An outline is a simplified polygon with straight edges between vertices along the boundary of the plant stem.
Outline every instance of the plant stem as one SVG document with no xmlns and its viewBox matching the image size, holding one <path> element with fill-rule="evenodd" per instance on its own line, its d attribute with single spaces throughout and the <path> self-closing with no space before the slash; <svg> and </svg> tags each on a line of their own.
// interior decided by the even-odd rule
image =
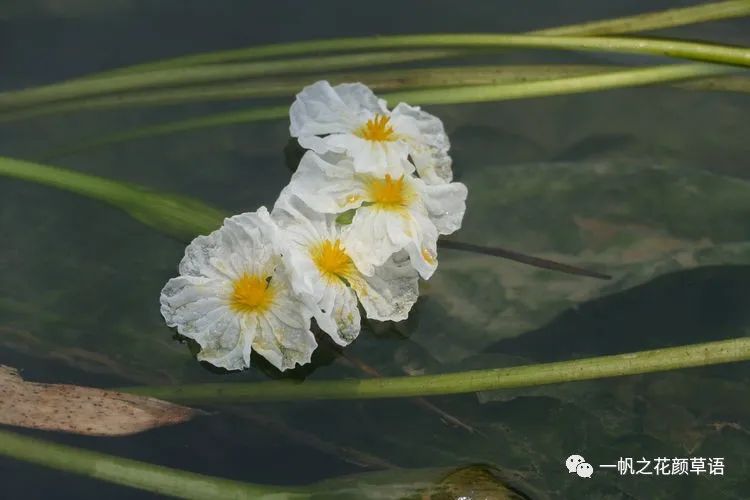
<svg viewBox="0 0 750 500">
<path fill-rule="evenodd" d="M 263 499 L 272 500 L 309 498 L 309 494 L 299 490 L 251 484 L 189 472 L 108 455 L 96 452 L 59 444 L 0 430 L 0 454 L 12 458 L 121 485 L 156 493 L 187 499 L 203 500 L 244 499 Z"/>
<path fill-rule="evenodd" d="M 540 268 L 552 270 L 568 274 L 588 277 L 606 280 L 610 280 L 612 277 L 606 274 L 550 260 L 532 256 L 506 249 L 497 247 L 488 247 L 452 240 L 443 239 L 438 241 L 438 247 L 442 249 L 450 249 L 475 253 L 504 258 L 510 260 Z"/>
<path fill-rule="evenodd" d="M 672 27 L 702 22 L 743 16 L 750 13 L 750 0 L 733 0 L 728 1 L 703 4 L 686 8 L 674 9 L 601 21 L 596 21 L 534 31 L 528 33 L 535 35 L 591 35 L 618 34 Z M 98 77 L 117 74 L 148 71 L 159 69 L 242 60 L 249 60 L 351 49 L 366 49 L 380 47 L 390 39 L 403 37 L 371 37 L 345 39 L 309 41 L 274 44 L 207 53 L 194 54 L 117 69 L 96 75 Z"/>
<path fill-rule="evenodd" d="M 150 396 L 176 402 L 197 404 L 211 402 L 236 402 L 343 399 L 365 399 L 443 395 L 534 386 L 639 374 L 750 360 L 750 338 L 742 337 L 728 340 L 577 360 L 496 369 L 478 370 L 446 374 L 357 380 L 306 381 L 302 383 L 282 381 L 251 383 L 216 383 L 176 386 L 134 387 L 118 388 L 119 391 Z"/>
<path fill-rule="evenodd" d="M 589 75 L 520 83 L 465 86 L 407 91 L 381 95 L 384 99 L 394 102 L 402 100 L 411 104 L 457 104 L 518 99 L 578 93 L 683 80 L 732 72 L 733 68 L 701 64 L 682 64 L 613 71 Z M 275 106 L 223 113 L 138 128 L 104 136 L 48 152 L 43 159 L 60 158 L 71 154 L 138 139 L 155 137 L 174 133 L 213 127 L 285 118 L 288 113 L 288 106 Z"/>
</svg>

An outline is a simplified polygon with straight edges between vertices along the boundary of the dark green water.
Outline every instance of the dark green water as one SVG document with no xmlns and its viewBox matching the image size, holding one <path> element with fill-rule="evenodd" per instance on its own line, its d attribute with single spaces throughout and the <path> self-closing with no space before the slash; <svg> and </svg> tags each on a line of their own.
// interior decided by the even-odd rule
<svg viewBox="0 0 750 500">
<path fill-rule="evenodd" d="M 344 352 L 388 375 L 441 372 L 600 355 L 744 336 L 750 329 L 750 131 L 749 96 L 659 87 L 478 105 L 427 107 L 443 119 L 452 141 L 456 177 L 469 186 L 469 209 L 457 240 L 503 246 L 595 268 L 616 277 L 609 283 L 537 270 L 501 260 L 444 250 L 436 276 L 422 286 L 422 298 L 404 324 L 366 324 L 359 339 Z M 29 432 L 50 440 L 201 473 L 266 484 L 293 485 L 392 467 L 422 468 L 487 463 L 521 475 L 528 484 L 552 498 L 641 499 L 750 497 L 750 364 L 736 365 L 499 393 L 433 398 L 429 401 L 474 429 L 471 433 L 412 400 L 281 403 L 212 408 L 212 416 L 127 438 L 93 438 Z M 185 247 L 113 208 L 76 195 L 0 177 L 0 277 L 0 363 L 19 367 L 29 380 L 109 387 L 126 384 L 262 380 L 281 376 L 261 361 L 244 373 L 218 374 L 198 364 L 159 316 L 158 292 L 173 274 Z M 533 10 L 508 1 L 421 2 L 146 2 L 118 0 L 103 6 L 88 0 L 18 2 L 0 1 L 0 90 L 16 89 L 165 57 L 265 43 L 351 35 L 441 32 L 515 32 L 684 5 L 690 2 L 536 2 Z M 287 121 L 204 130 L 129 143 L 49 161 L 56 165 L 191 196 L 235 213 L 272 203 L 291 175 L 286 165 Z M 134 110 L 73 114 L 0 125 L 0 155 L 35 160 L 49 150 L 106 132 L 247 106 L 248 101 Z M 148 498 L 152 495 L 2 459 L 0 464 L 3 498 Z M 594 464 L 613 464 L 621 457 L 723 457 L 724 476 L 624 476 L 599 468 L 588 482 L 566 472 L 563 461 L 578 452 Z M 642 63 L 646 57 L 517 51 L 472 60 L 481 63 Z M 662 31 L 660 35 L 749 45 L 750 21 L 734 20 Z M 325 344 L 310 365 L 284 377 L 322 379 L 365 376 Z"/>
</svg>

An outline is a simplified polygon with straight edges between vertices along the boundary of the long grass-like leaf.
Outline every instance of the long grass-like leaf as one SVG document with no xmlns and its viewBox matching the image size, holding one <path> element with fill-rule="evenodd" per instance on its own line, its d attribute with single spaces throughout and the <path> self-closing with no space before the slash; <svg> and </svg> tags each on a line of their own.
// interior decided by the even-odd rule
<svg viewBox="0 0 750 500">
<path fill-rule="evenodd" d="M 370 72 L 350 72 L 279 79 L 254 79 L 237 83 L 218 83 L 210 85 L 163 89 L 128 93 L 115 96 L 100 96 L 0 113 L 0 123 L 62 113 L 142 107 L 164 106 L 188 103 L 292 96 L 302 88 L 320 79 L 326 78 L 333 84 L 348 82 L 362 82 L 377 92 L 388 91 L 518 83 L 604 73 L 628 68 L 610 65 L 501 65 L 418 68 Z M 688 82 L 675 82 L 672 86 L 695 90 L 720 91 L 750 93 L 750 78 L 739 76 L 708 77 Z"/>
<path fill-rule="evenodd" d="M 70 81 L 22 90 L 0 93 L 0 110 L 9 109 L 95 95 L 116 93 L 137 89 L 183 85 L 250 77 L 283 74 L 297 74 L 345 68 L 364 67 L 451 57 L 465 53 L 459 50 L 443 49 L 430 50 L 384 51 L 273 61 L 266 61 L 243 63 L 231 63 L 194 68 L 184 68 L 168 69 L 140 74 L 133 74 L 94 79 Z"/>
<path fill-rule="evenodd" d="M 750 0 L 731 0 L 722 2 L 714 2 L 693 6 L 607 20 L 590 22 L 538 30 L 528 33 L 535 35 L 612 35 L 667 28 L 703 22 L 744 16 L 750 14 Z M 159 69 L 244 60 L 251 60 L 341 50 L 348 42 L 354 45 L 345 49 L 364 49 L 377 46 L 390 37 L 373 37 L 368 39 L 346 39 L 353 41 L 335 40 L 309 41 L 274 44 L 206 53 L 194 54 L 121 68 L 97 75 L 102 76 L 148 71 Z"/>
<path fill-rule="evenodd" d="M 209 233 L 219 226 L 224 217 L 222 212 L 194 199 L 174 194 L 159 193 L 138 185 L 117 181 L 64 169 L 8 158 L 0 157 L 0 175 L 21 179 L 69 191 L 110 204 L 123 210 L 141 222 L 171 236 L 182 239 L 191 239 L 196 235 Z"/>
<path fill-rule="evenodd" d="M 190 472 L 113 456 L 42 440 L 0 429 L 0 455 L 14 459 L 117 484 L 155 493 L 179 498 L 201 500 L 252 499 L 280 500 L 309 498 L 310 494 L 293 487 L 274 487 L 247 483 Z"/>
<path fill-rule="evenodd" d="M 598 91 L 633 86 L 677 81 L 729 73 L 733 68 L 720 66 L 697 64 L 685 64 L 612 71 L 606 73 L 521 83 L 466 86 L 406 91 L 380 96 L 392 102 L 403 101 L 413 104 L 460 104 L 518 99 Z M 279 119 L 287 116 L 288 108 L 284 106 L 275 106 L 223 113 L 138 128 L 104 136 L 48 152 L 44 158 L 56 158 L 123 142 L 206 128 Z"/>
<path fill-rule="evenodd" d="M 750 49 L 724 45 L 662 39 L 607 37 L 556 37 L 525 35 L 481 34 L 446 34 L 442 35 L 413 35 L 322 40 L 315 46 L 345 49 L 414 49 L 418 47 L 431 47 L 431 52 L 402 52 L 402 61 L 455 56 L 455 51 L 443 52 L 439 49 L 454 48 L 493 49 L 513 47 L 634 53 L 689 59 L 707 62 L 750 67 Z M 360 54 L 240 64 L 241 70 L 232 70 L 225 65 L 170 69 L 111 77 L 71 81 L 23 90 L 0 93 L 0 110 L 66 99 L 156 86 L 174 85 L 232 78 L 252 74 L 272 74 L 298 73 L 306 70 L 317 71 L 327 68 L 343 68 L 373 64 L 373 60 L 388 63 L 388 53 L 377 52 Z M 399 53 L 392 55 L 391 62 L 397 62 Z"/>
<path fill-rule="evenodd" d="M 209 85 L 159 89 L 120 94 L 91 97 L 0 113 L 0 122 L 24 119 L 51 114 L 90 110 L 129 108 L 141 106 L 158 106 L 197 102 L 292 96 L 302 88 L 318 80 L 327 78 L 332 84 L 348 82 L 361 82 L 378 91 L 423 88 L 510 83 L 555 78 L 574 75 L 599 73 L 619 69 L 615 66 L 598 65 L 495 65 L 491 66 L 463 66 L 383 70 L 371 72 L 338 72 L 272 79 L 267 78 L 243 80 L 238 82 L 217 82 Z"/>
<path fill-rule="evenodd" d="M 750 0 L 731 0 L 722 2 L 711 2 L 690 7 L 680 8 L 613 19 L 589 22 L 566 26 L 536 30 L 531 33 L 556 36 L 563 35 L 592 35 L 621 34 L 676 27 L 685 25 L 732 18 L 745 16 L 750 14 Z"/>
</svg>

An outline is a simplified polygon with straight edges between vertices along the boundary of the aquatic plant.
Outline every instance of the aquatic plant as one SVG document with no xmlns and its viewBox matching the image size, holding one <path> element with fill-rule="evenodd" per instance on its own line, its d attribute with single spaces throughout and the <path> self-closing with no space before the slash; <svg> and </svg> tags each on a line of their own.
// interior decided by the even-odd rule
<svg viewBox="0 0 750 500">
<path fill-rule="evenodd" d="M 309 327 L 311 317 L 340 346 L 349 343 L 360 331 L 359 300 L 368 318 L 378 320 L 404 319 L 417 297 L 417 276 L 431 277 L 440 245 L 510 256 L 512 253 L 453 240 L 436 241 L 461 226 L 466 194 L 452 179 L 447 138 L 438 119 L 407 105 L 391 110 L 369 95 L 354 107 L 355 120 L 336 120 L 351 110 L 340 108 L 330 115 L 336 87 L 318 84 L 312 88 L 327 96 L 303 94 L 296 108 L 323 110 L 334 118 L 318 128 L 321 116 L 299 114 L 293 119 L 292 135 L 309 149 L 270 215 L 262 209 L 221 223 L 225 213 L 191 198 L 163 194 L 135 185 L 14 159 L 0 158 L 0 173 L 72 191 L 117 206 L 140 221 L 165 233 L 187 240 L 201 234 L 189 248 L 180 274 L 162 301 L 168 321 L 203 346 L 199 357 L 224 368 L 240 368 L 249 365 L 250 349 L 260 352 L 279 370 L 308 361 L 315 342 Z M 389 93 L 380 97 L 413 104 L 458 104 L 605 90 L 654 83 L 746 92 L 749 87 L 742 69 L 750 64 L 750 50 L 726 45 L 665 39 L 602 36 L 742 15 L 750 12 L 750 3 L 737 0 L 571 27 L 542 30 L 531 35 L 455 34 L 323 40 L 200 54 L 112 71 L 33 89 L 0 93 L 0 120 L 9 121 L 68 111 L 210 100 L 287 96 L 313 81 L 326 78 L 338 84 L 360 80 Z M 710 225 L 711 246 L 702 238 L 707 233 L 684 228 L 676 214 L 703 202 L 707 221 L 718 213 L 735 221 L 746 215 L 747 182 L 685 169 L 622 166 L 619 170 L 600 165 L 575 165 L 531 173 L 525 166 L 498 173 L 501 187 L 493 193 L 519 214 L 541 209 L 523 204 L 523 197 L 542 198 L 553 181 L 556 189 L 545 215 L 571 198 L 611 196 L 621 203 L 620 208 L 635 206 L 620 198 L 617 188 L 632 179 L 648 179 L 654 191 L 674 206 L 651 207 L 647 227 L 626 222 L 639 222 L 637 211 L 593 217 L 584 209 L 575 220 L 583 232 L 614 232 L 619 245 L 597 241 L 594 253 L 580 258 L 586 247 L 547 257 L 592 265 L 615 278 L 607 283 L 591 279 L 574 298 L 549 285 L 549 274 L 534 274 L 528 285 L 539 287 L 537 308 L 525 307 L 507 297 L 507 336 L 538 326 L 573 305 L 634 286 L 675 269 L 685 269 L 706 264 L 749 263 L 745 233 L 740 234 L 727 224 Z M 746 338 L 546 364 L 516 364 L 517 366 L 440 374 L 389 378 L 131 387 L 125 389 L 166 399 L 216 404 L 239 401 L 412 397 L 524 387 L 750 360 Z M 354 67 L 443 58 L 458 58 L 516 47 L 643 53 L 702 61 L 649 67 L 571 67 L 568 66 L 413 69 L 352 73 Z M 150 466 L 130 470 L 133 474 L 104 474 L 91 466 L 63 459 L 77 455 L 67 448 L 50 451 L 8 433 L 0 436 L 0 453 L 159 492 L 188 496 L 208 490 L 179 487 L 179 476 L 154 474 Z M 276 120 L 287 116 L 288 105 L 257 107 L 153 125 L 90 139 L 45 153 L 48 157 L 177 132 L 263 120 Z M 422 202 L 408 208 L 414 217 L 402 230 L 396 244 L 375 230 L 394 221 L 375 221 L 376 204 L 406 205 L 406 198 Z M 297 313 L 291 323 L 271 324 L 272 299 L 283 296 Z M 470 333 L 449 343 L 449 331 L 434 332 L 437 348 L 477 346 Z M 255 274 L 239 268 L 221 276 L 250 248 L 259 250 L 264 257 L 243 259 L 263 269 Z M 173 313 L 202 293 L 203 302 L 219 306 L 211 311 L 195 309 L 180 318 Z M 277 488 L 231 485 L 238 495 L 277 494 Z M 441 268 L 435 277 L 461 283 L 461 270 Z M 231 325 L 228 337 L 205 335 L 213 326 Z M 164 370 L 178 365 L 184 351 L 164 357 Z M 140 373 L 154 373 L 134 358 L 123 362 Z M 478 237 L 475 228 L 463 226 L 468 239 Z M 518 247 L 531 252 L 534 248 L 532 237 Z M 261 334 L 253 338 L 241 334 L 244 327 Z M 333 203 L 334 193 L 342 194 L 344 203 Z M 472 202 L 484 207 L 489 202 L 481 197 Z M 569 220 L 553 219 L 564 229 Z M 433 201 L 430 192 L 446 196 Z M 133 340 L 143 332 L 127 332 Z"/>
</svg>

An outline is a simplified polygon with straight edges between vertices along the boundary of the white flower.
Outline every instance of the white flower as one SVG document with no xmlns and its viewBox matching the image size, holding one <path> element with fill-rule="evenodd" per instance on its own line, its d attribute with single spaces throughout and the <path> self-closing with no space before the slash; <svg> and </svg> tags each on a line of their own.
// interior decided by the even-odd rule
<svg viewBox="0 0 750 500">
<path fill-rule="evenodd" d="M 326 81 L 319 81 L 301 90 L 290 110 L 290 134 L 297 138 L 302 147 L 313 150 L 320 154 L 330 151 L 345 153 L 352 157 L 355 169 L 362 173 L 379 173 L 410 156 L 420 177 L 426 182 L 432 184 L 446 183 L 452 181 L 451 159 L 448 153 L 450 144 L 442 123 L 438 118 L 415 107 L 400 102 L 391 112 L 387 109 L 385 101 L 376 97 L 368 87 L 360 83 L 341 84 L 333 87 Z"/>
<path fill-rule="evenodd" d="M 207 236 L 199 236 L 186 248 L 185 255 L 179 266 L 179 276 L 168 281 L 160 294 L 161 312 L 170 327 L 176 327 L 181 335 L 195 340 L 202 348 L 197 357 L 216 366 L 232 370 L 249 366 L 251 350 L 256 351 L 281 371 L 310 361 L 311 355 L 317 344 L 310 330 L 311 314 L 292 290 L 287 273 L 280 256 L 278 228 L 262 206 L 256 213 L 246 213 L 226 219 L 223 226 Z"/>
<path fill-rule="evenodd" d="M 348 231 L 347 252 L 362 273 L 370 276 L 393 255 L 400 250 L 406 250 L 413 266 L 425 280 L 431 276 L 437 265 L 436 247 L 438 234 L 449 234 L 460 228 L 465 209 L 467 189 L 462 183 L 429 184 L 407 173 L 404 166 L 399 173 L 391 166 L 391 173 L 378 175 L 354 172 L 351 159 L 341 154 L 329 153 L 321 157 L 314 152 L 309 151 L 303 156 L 288 188 L 313 210 L 323 213 L 334 214 L 356 209 Z"/>
<path fill-rule="evenodd" d="M 358 297 L 368 317 L 382 321 L 397 321 L 404 320 L 418 297 L 418 276 L 409 263 L 408 254 L 396 254 L 383 265 L 375 269 L 371 276 L 366 276 L 359 272 L 349 255 L 351 240 L 348 226 L 342 226 L 336 223 L 336 214 L 321 214 L 308 207 L 287 187 L 282 192 L 271 214 L 282 229 L 285 242 L 285 257 L 292 272 L 292 283 L 295 291 L 305 298 L 320 328 L 328 334 L 338 345 L 347 345 L 356 338 L 360 330 L 360 315 L 357 304 Z"/>
</svg>

